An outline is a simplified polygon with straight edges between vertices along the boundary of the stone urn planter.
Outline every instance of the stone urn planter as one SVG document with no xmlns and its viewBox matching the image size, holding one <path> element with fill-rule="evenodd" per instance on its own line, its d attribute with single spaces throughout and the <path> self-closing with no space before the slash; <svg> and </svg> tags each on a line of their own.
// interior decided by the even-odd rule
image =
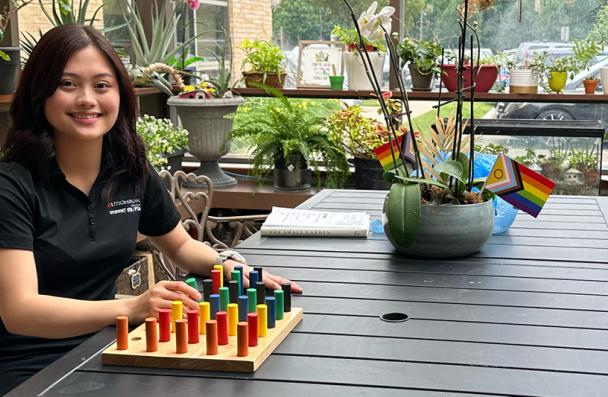
<svg viewBox="0 0 608 397">
<path fill-rule="evenodd" d="M 183 99 L 176 96 L 168 99 L 168 105 L 175 107 L 183 127 L 188 131 L 189 141 L 189 152 L 201 161 L 200 169 L 196 170 L 196 175 L 206 175 L 211 179 L 215 187 L 222 187 L 234 185 L 237 181 L 223 172 L 218 163 L 219 159 L 229 151 L 231 142 L 229 135 L 232 128 L 233 120 L 225 117 L 227 114 L 234 113 L 245 100 L 241 97 L 210 99 Z"/>
<path fill-rule="evenodd" d="M 385 233 L 388 239 L 399 252 L 408 255 L 419 257 L 444 258 L 468 256 L 479 251 L 492 234 L 494 218 L 494 211 L 492 201 L 488 201 L 478 204 L 468 204 L 456 205 L 452 204 L 434 205 L 428 205 L 424 204 L 420 206 L 420 223 L 415 241 L 409 246 L 402 246 L 392 238 L 392 233 L 399 233 L 398 229 L 404 225 L 399 219 L 395 219 L 388 209 L 388 194 L 384 204 L 383 215 L 383 221 Z"/>
<path fill-rule="evenodd" d="M 360 56 L 366 56 L 353 51 L 354 52 L 344 52 L 343 57 L 348 83 L 349 90 L 366 91 L 372 91 L 372 86 L 365 72 L 363 61 Z M 383 67 L 386 54 L 377 51 L 368 52 L 372 63 L 374 73 L 381 87 L 383 83 Z"/>
</svg>

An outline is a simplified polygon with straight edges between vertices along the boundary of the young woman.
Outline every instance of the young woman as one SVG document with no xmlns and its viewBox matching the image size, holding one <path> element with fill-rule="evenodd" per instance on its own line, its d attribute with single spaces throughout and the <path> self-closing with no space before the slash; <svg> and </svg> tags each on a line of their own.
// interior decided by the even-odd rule
<svg viewBox="0 0 608 397">
<path fill-rule="evenodd" d="M 132 324 L 140 323 L 161 308 L 170 308 L 172 300 L 181 300 L 187 306 L 196 308 L 200 293 L 182 282 L 162 281 L 140 296 L 122 300 L 113 300 L 115 280 L 128 261 L 134 249 L 138 231 L 145 235 L 179 266 L 193 273 L 208 274 L 219 257 L 215 250 L 191 238 L 180 224 L 180 218 L 171 199 L 146 160 L 144 145 L 135 130 L 136 107 L 133 86 L 120 60 L 104 37 L 91 27 L 64 25 L 51 30 L 41 38 L 25 65 L 10 111 L 13 123 L 4 146 L 4 158 L 0 166 L 0 336 L 0 394 L 3 394 L 83 341 L 88 335 L 114 323 L 117 315 L 128 315 Z M 274 289 L 287 280 L 264 271 L 266 286 Z M 226 259 L 223 263 L 227 276 L 237 262 Z M 301 292 L 301 288 L 292 282 L 293 292 Z M 245 277 L 250 269 L 245 265 Z"/>
</svg>

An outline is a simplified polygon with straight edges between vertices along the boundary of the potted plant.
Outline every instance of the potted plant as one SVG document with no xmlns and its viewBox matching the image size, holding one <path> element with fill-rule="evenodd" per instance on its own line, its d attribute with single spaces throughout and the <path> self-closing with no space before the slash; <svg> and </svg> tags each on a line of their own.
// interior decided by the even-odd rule
<svg viewBox="0 0 608 397">
<path fill-rule="evenodd" d="M 552 180 L 558 180 L 563 179 L 563 175 L 565 168 L 566 161 L 569 156 L 569 150 L 565 149 L 561 147 L 551 149 L 548 157 L 544 155 L 540 155 L 538 156 L 540 163 L 541 171 L 543 175 Z"/>
<path fill-rule="evenodd" d="M 567 81 L 568 75 L 569 73 L 572 78 L 575 73 L 579 71 L 579 66 L 576 57 L 572 55 L 567 56 L 556 59 L 552 65 L 547 68 L 547 81 L 549 90 L 558 93 L 562 93 Z"/>
<path fill-rule="evenodd" d="M 146 151 L 147 157 L 151 164 L 159 171 L 165 169 L 169 171 L 174 172 L 181 169 L 182 162 L 188 143 L 188 132 L 181 128 L 174 127 L 171 121 L 167 119 L 158 119 L 150 115 L 144 115 L 137 119 L 136 128 L 137 132 L 143 140 L 146 146 Z"/>
<path fill-rule="evenodd" d="M 243 60 L 242 73 L 247 87 L 255 87 L 254 83 L 259 83 L 278 88 L 282 88 L 285 82 L 286 72 L 282 64 L 284 60 L 284 56 L 280 48 L 276 45 L 268 41 L 256 39 L 254 40 L 248 39 L 244 39 L 240 47 L 246 54 Z"/>
<path fill-rule="evenodd" d="M 224 172 L 219 165 L 218 160 L 229 151 L 231 142 L 229 137 L 233 122 L 232 118 L 226 116 L 235 112 L 244 101 L 242 97 L 232 95 L 233 85 L 231 81 L 232 71 L 230 62 L 226 62 L 224 56 L 216 56 L 219 67 L 218 72 L 212 77 L 208 77 L 196 86 L 191 85 L 185 86 L 179 94 L 168 99 L 167 104 L 175 108 L 182 125 L 188 132 L 189 152 L 200 160 L 200 167 L 194 172 L 198 175 L 205 175 L 209 177 L 216 187 L 224 187 L 236 184 L 237 180 Z"/>
<path fill-rule="evenodd" d="M 482 58 L 477 62 L 473 61 L 473 65 L 471 65 L 470 57 L 465 57 L 463 67 L 463 88 L 467 88 L 471 86 L 471 67 L 473 71 L 476 92 L 488 92 L 493 86 L 498 76 L 498 73 L 501 65 L 496 62 L 496 58 L 491 56 Z M 458 60 L 456 56 L 450 55 L 448 59 L 450 63 L 445 63 L 441 65 L 442 75 L 442 80 L 447 90 L 454 93 L 458 88 L 457 84 L 458 78 Z"/>
<path fill-rule="evenodd" d="M 310 101 L 296 101 L 288 99 L 278 90 L 272 87 L 264 86 L 265 90 L 276 98 L 268 100 L 255 102 L 256 108 L 245 107 L 238 112 L 235 118 L 235 127 L 232 132 L 232 137 L 251 139 L 253 144 L 252 155 L 253 173 L 260 181 L 272 171 L 274 188 L 278 190 L 306 190 L 310 188 L 311 172 L 309 166 L 313 167 L 317 175 L 317 186 L 321 184 L 319 169 L 319 162 L 323 161 L 326 172 L 326 185 L 335 187 L 341 186 L 348 176 L 348 165 L 340 143 L 333 140 L 326 130 L 328 110 L 318 105 L 309 105 Z"/>
<path fill-rule="evenodd" d="M 513 62 L 508 64 L 510 77 L 509 84 L 509 93 L 516 94 L 537 94 L 539 84 L 542 80 L 546 69 L 545 64 L 545 56 L 541 53 L 537 53 L 531 60 L 527 60 L 521 65 L 516 64 Z"/>
<path fill-rule="evenodd" d="M 15 91 L 17 75 L 20 63 L 20 47 L 0 47 L 0 94 L 9 94 Z M 11 16 L 19 10 L 34 0 L 13 0 L 11 1 L 6 1 L 4 7 L 0 11 L 0 43 L 4 38 L 4 34 L 9 24 Z"/>
<path fill-rule="evenodd" d="M 604 46 L 593 37 L 591 36 L 584 40 L 573 40 L 573 47 L 574 55 L 578 64 L 579 69 L 588 71 L 594 58 L 598 55 Z M 583 81 L 585 92 L 585 94 L 594 94 L 598 81 L 597 77 L 589 74 Z"/>
<path fill-rule="evenodd" d="M 597 76 L 589 75 L 583 80 L 585 94 L 595 94 L 595 93 L 599 80 Z"/>
<path fill-rule="evenodd" d="M 593 185 L 597 183 L 599 179 L 598 163 L 598 156 L 594 146 L 578 150 L 574 150 L 569 159 L 570 165 L 583 173 L 584 181 L 586 185 Z"/>
<path fill-rule="evenodd" d="M 377 1 L 374 1 L 367 10 L 362 13 L 358 20 L 362 35 L 363 43 L 359 39 L 356 29 L 348 29 L 338 25 L 333 28 L 332 35 L 345 44 L 347 51 L 344 52 L 343 57 L 346 70 L 349 90 L 372 90 L 372 85 L 367 77 L 362 59 L 364 47 L 372 62 L 370 72 L 375 75 L 382 87 L 383 67 L 386 54 L 386 47 L 384 43 L 384 29 L 390 34 L 391 28 L 391 17 L 395 11 L 394 7 L 388 6 L 384 7 L 376 14 L 376 10 L 378 6 Z"/>
<path fill-rule="evenodd" d="M 356 189 L 372 189 L 387 190 L 391 186 L 383 178 L 383 169 L 375 155 L 373 149 L 384 144 L 387 136 L 386 128 L 371 118 L 363 115 L 361 107 L 357 105 L 353 105 L 340 110 L 331 115 L 328 120 L 329 134 L 335 142 L 341 142 L 345 151 L 352 159 L 354 167 L 354 183 Z"/>
<path fill-rule="evenodd" d="M 432 85 L 435 74 L 441 71 L 437 64 L 437 60 L 441 55 L 442 49 L 439 43 L 435 40 L 416 40 L 407 36 L 398 46 L 397 51 L 401 59 L 403 64 L 407 63 L 412 81 L 412 90 L 417 91 L 431 91 Z"/>
</svg>

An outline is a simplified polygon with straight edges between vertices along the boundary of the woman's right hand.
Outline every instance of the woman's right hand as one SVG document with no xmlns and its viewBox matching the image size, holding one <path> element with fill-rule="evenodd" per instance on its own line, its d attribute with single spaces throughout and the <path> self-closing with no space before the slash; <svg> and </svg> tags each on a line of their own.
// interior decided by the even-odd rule
<svg viewBox="0 0 608 397">
<path fill-rule="evenodd" d="M 157 283 L 147 291 L 134 299 L 134 304 L 129 314 L 129 321 L 133 324 L 140 324 L 148 317 L 157 317 L 159 309 L 171 309 L 172 302 L 178 300 L 183 302 L 184 306 L 184 312 L 189 309 L 198 310 L 198 301 L 202 295 L 196 290 L 182 281 L 168 281 L 164 280 Z"/>
</svg>

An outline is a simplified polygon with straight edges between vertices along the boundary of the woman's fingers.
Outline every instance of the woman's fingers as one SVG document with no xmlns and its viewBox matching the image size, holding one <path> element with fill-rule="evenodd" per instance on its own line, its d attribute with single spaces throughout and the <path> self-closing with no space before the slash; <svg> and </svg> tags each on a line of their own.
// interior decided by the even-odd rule
<svg viewBox="0 0 608 397">
<path fill-rule="evenodd" d="M 292 293 L 297 293 L 299 294 L 303 292 L 303 288 L 296 283 L 284 277 L 274 275 L 268 272 L 264 272 L 264 279 L 266 286 L 271 289 L 282 289 L 281 284 L 290 283 L 291 285 L 291 289 Z"/>
</svg>

